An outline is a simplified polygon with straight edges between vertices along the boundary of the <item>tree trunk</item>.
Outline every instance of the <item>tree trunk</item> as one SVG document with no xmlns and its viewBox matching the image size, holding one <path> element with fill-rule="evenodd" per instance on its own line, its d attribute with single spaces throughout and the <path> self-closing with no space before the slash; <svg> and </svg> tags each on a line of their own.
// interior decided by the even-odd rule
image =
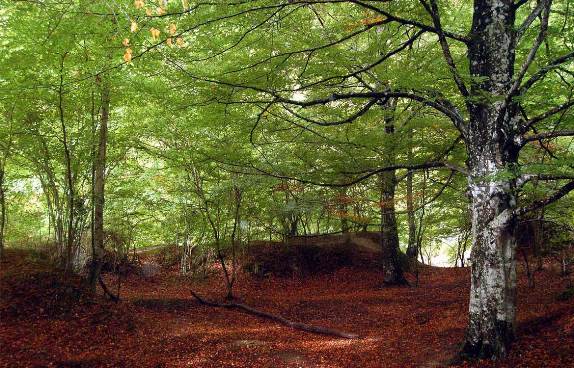
<svg viewBox="0 0 574 368">
<path fill-rule="evenodd" d="M 4 238 L 6 219 L 6 204 L 5 197 L 4 182 L 5 172 L 3 167 L 0 167 L 0 259 L 2 259 L 4 254 Z"/>
<path fill-rule="evenodd" d="M 384 283 L 388 285 L 398 285 L 406 283 L 400 261 L 399 256 L 399 240 L 398 233 L 395 210 L 395 200 L 394 200 L 396 181 L 396 176 L 395 171 L 389 171 L 380 174 L 381 196 L 381 236 L 382 256 L 384 279 Z"/>
<path fill-rule="evenodd" d="M 380 182 L 381 198 L 380 202 L 381 214 L 381 229 L 382 261 L 383 265 L 384 281 L 385 285 L 400 285 L 408 283 L 404 277 L 403 271 L 399 256 L 400 250 L 398 232 L 395 209 L 395 191 L 397 182 L 395 169 L 380 173 Z M 390 165 L 394 164 L 395 158 L 395 151 L 394 142 L 391 138 L 394 133 L 394 114 L 397 100 L 393 99 L 386 102 L 384 107 L 388 109 L 385 113 L 385 134 L 390 137 L 384 141 L 386 142 L 384 149 L 387 160 Z"/>
<path fill-rule="evenodd" d="M 64 157 L 66 182 L 67 187 L 68 221 L 66 243 L 65 256 L 63 261 L 66 273 L 69 273 L 73 271 L 73 267 L 72 254 L 74 246 L 74 240 L 75 236 L 74 227 L 75 203 L 74 182 L 71 159 L 71 154 L 69 146 L 67 128 L 65 123 L 64 108 L 64 62 L 67 52 L 61 56 L 60 71 L 60 80 L 58 96 L 59 96 L 59 103 L 58 108 L 59 112 L 59 116 L 62 132 L 62 140 Z"/>
<path fill-rule="evenodd" d="M 348 206 L 347 199 L 346 188 L 338 190 L 338 202 L 337 204 L 340 218 L 341 228 L 341 233 L 348 233 L 350 228 L 348 218 Z"/>
<path fill-rule="evenodd" d="M 104 255 L 104 208 L 105 196 L 104 192 L 105 186 L 105 179 L 106 157 L 110 100 L 109 82 L 105 80 L 102 87 L 101 106 L 101 116 L 100 120 L 98 148 L 94 165 L 94 177 L 93 200 L 94 205 L 93 238 L 93 254 L 88 281 L 89 286 L 94 292 L 101 272 L 102 262 Z"/>
<path fill-rule="evenodd" d="M 413 196 L 413 175 L 411 171 L 407 173 L 406 183 L 407 195 L 407 210 L 408 232 L 408 239 L 407 256 L 412 260 L 416 260 L 418 255 L 418 251 L 416 231 L 416 222 L 414 209 Z"/>
<path fill-rule="evenodd" d="M 470 71 L 476 82 L 472 85 L 469 106 L 470 118 L 466 140 L 467 145 L 472 217 L 471 287 L 469 309 L 469 324 L 463 353 L 472 357 L 492 358 L 505 356 L 514 337 L 516 284 L 514 218 L 513 211 L 516 205 L 515 182 L 506 175 L 501 178 L 499 174 L 504 170 L 512 169 L 517 160 L 518 149 L 514 141 L 517 129 L 517 105 L 510 100 L 505 102 L 513 77 L 514 55 L 514 6 L 512 0 L 475 0 L 472 30 L 473 38 L 469 50 Z"/>
</svg>

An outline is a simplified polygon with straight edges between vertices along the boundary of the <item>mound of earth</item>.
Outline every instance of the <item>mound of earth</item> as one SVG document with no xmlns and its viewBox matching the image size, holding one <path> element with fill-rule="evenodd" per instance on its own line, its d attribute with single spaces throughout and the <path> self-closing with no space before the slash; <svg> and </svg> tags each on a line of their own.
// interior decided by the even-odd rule
<svg viewBox="0 0 574 368">
<path fill-rule="evenodd" d="M 335 271 L 343 267 L 363 268 L 368 269 L 380 267 L 383 255 L 380 233 L 374 232 L 360 232 L 354 233 L 350 232 L 342 234 L 315 235 L 290 237 L 284 242 L 262 241 L 253 241 L 248 244 L 244 267 L 248 272 L 258 276 L 271 275 L 281 276 L 308 275 Z M 406 268 L 407 258 L 401 255 Z"/>
</svg>

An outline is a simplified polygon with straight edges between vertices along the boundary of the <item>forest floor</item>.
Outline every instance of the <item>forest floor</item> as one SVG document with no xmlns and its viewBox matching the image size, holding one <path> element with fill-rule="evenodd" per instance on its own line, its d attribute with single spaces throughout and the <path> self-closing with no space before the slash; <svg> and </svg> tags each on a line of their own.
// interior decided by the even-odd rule
<svg viewBox="0 0 574 368">
<path fill-rule="evenodd" d="M 220 277 L 213 276 L 201 282 L 179 276 L 176 270 L 166 271 L 150 279 L 135 275 L 126 276 L 121 283 L 121 303 L 84 300 L 73 282 L 64 285 L 42 262 L 35 264 L 22 252 L 9 251 L 0 272 L 0 367 L 347 367 L 446 367 L 459 350 L 466 326 L 469 282 L 469 269 L 424 267 L 421 271 L 419 287 L 381 288 L 381 274 L 373 270 L 341 269 L 333 273 L 301 278 L 253 278 L 241 274 L 235 293 L 243 303 L 297 321 L 359 334 L 361 338 L 349 340 L 299 331 L 237 311 L 201 305 L 190 296 L 190 288 L 211 300 L 221 300 L 222 286 Z M 574 299 L 558 298 L 569 283 L 548 265 L 536 275 L 536 288 L 528 288 L 524 272 L 519 272 L 518 339 L 509 358 L 496 362 L 484 361 L 465 363 L 464 367 L 574 367 Z M 78 302 L 72 309 L 64 308 L 72 298 Z M 115 278 L 108 275 L 107 280 L 113 288 Z"/>
</svg>

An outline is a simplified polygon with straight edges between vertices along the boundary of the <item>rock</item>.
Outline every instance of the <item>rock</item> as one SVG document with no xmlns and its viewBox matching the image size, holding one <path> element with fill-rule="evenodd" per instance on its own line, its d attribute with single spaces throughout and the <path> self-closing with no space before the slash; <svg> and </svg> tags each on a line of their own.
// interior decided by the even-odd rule
<svg viewBox="0 0 574 368">
<path fill-rule="evenodd" d="M 154 263 L 143 263 L 141 269 L 142 276 L 146 278 L 152 278 L 156 276 L 160 271 L 160 266 Z"/>
</svg>

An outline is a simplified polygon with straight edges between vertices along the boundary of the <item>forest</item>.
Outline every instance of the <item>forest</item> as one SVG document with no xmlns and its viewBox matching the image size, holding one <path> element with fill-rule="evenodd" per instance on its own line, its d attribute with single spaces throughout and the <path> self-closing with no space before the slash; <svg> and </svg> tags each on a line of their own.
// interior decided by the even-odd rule
<svg viewBox="0 0 574 368">
<path fill-rule="evenodd" d="M 0 0 L 0 367 L 153 367 L 574 367 L 574 167 L 574 1 L 565 0 Z"/>
</svg>

